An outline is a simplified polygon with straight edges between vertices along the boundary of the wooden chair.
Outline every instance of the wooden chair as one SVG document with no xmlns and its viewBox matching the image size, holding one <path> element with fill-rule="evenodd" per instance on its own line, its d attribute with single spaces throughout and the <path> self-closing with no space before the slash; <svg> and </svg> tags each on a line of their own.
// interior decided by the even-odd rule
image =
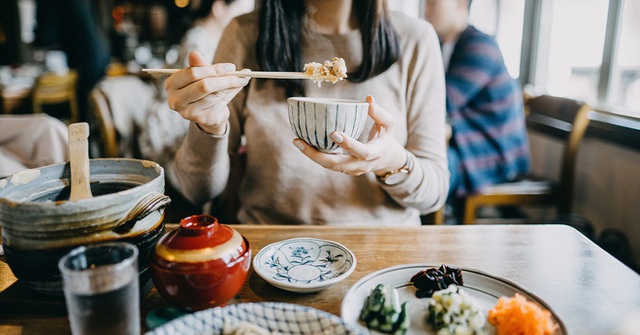
<svg viewBox="0 0 640 335">
<path fill-rule="evenodd" d="M 91 109 L 91 117 L 94 122 L 92 122 L 93 127 L 92 131 L 93 143 L 98 143 L 98 152 L 96 156 L 108 158 L 119 157 L 118 149 L 117 134 L 114 124 L 108 101 L 104 94 L 98 89 L 98 88 L 94 88 L 90 93 L 89 98 Z"/>
<path fill-rule="evenodd" d="M 92 121 L 92 129 L 90 139 L 98 151 L 93 153 L 94 157 L 112 158 L 123 157 L 119 151 L 118 136 L 114 123 L 108 99 L 98 86 L 89 93 L 89 100 L 91 111 L 90 117 Z M 165 222 L 175 223 L 187 216 L 201 213 L 202 209 L 192 204 L 176 189 L 168 182 L 165 185 L 165 194 L 171 198 L 172 202 L 165 210 Z"/>
<path fill-rule="evenodd" d="M 444 208 L 445 207 L 441 208 L 435 212 L 425 215 L 420 216 L 422 226 L 423 225 L 439 225 L 444 224 L 445 221 Z"/>
<path fill-rule="evenodd" d="M 497 206 L 522 205 L 548 205 L 555 206 L 559 215 L 571 212 L 576 155 L 581 141 L 589 124 L 588 114 L 591 109 L 589 105 L 570 99 L 543 95 L 526 99 L 526 108 L 528 112 L 526 121 L 528 128 L 561 140 L 565 143 L 563 156 L 561 160 L 560 175 L 558 182 L 532 176 L 523 177 L 514 182 L 505 183 L 489 187 L 479 193 L 471 195 L 466 198 L 464 224 L 471 224 L 476 222 L 476 210 L 482 206 L 491 205 Z"/>
<path fill-rule="evenodd" d="M 66 74 L 46 73 L 41 75 L 36 82 L 33 93 L 33 113 L 42 113 L 42 105 L 51 104 L 68 103 L 70 113 L 68 122 L 71 123 L 78 121 L 79 114 L 78 107 L 78 102 L 76 94 L 76 85 L 78 77 L 76 70 L 71 70 Z"/>
</svg>

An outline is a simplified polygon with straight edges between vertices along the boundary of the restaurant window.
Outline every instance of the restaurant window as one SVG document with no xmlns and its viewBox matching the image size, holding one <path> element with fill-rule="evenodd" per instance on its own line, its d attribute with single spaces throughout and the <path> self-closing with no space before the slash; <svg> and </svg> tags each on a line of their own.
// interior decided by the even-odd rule
<svg viewBox="0 0 640 335">
<path fill-rule="evenodd" d="M 474 0 L 471 7 L 469 22 L 480 30 L 495 37 L 503 55 L 508 71 L 513 78 L 518 78 L 520 69 L 521 50 L 524 16 L 525 0 Z"/>
<path fill-rule="evenodd" d="M 640 10 L 640 0 L 564 0 L 560 1 L 544 0 L 527 0 L 526 19 L 532 20 L 534 31 L 525 31 L 525 50 L 530 47 L 532 58 L 524 62 L 521 71 L 526 71 L 522 81 L 532 93 L 539 94 L 543 93 L 583 100 L 603 111 L 640 117 L 640 38 L 640 22 L 636 17 Z"/>
<path fill-rule="evenodd" d="M 543 71 L 542 78 L 547 78 L 540 83 L 546 87 L 545 91 L 551 94 L 589 101 L 597 101 L 600 69 L 602 59 L 607 19 L 608 5 L 608 0 L 564 0 L 549 2 L 550 6 L 547 11 L 541 17 L 540 26 L 550 25 L 545 31 L 549 33 L 548 40 L 548 55 L 539 58 L 544 61 L 538 64 L 539 71 Z M 542 43 L 539 51 L 544 51 L 545 47 Z M 541 40 L 546 40 L 545 36 L 541 36 Z M 546 69 L 544 65 L 546 60 Z"/>
<path fill-rule="evenodd" d="M 640 20 L 638 20 L 637 15 L 640 11 L 640 0 L 627 0 L 622 3 L 619 26 L 619 36 L 617 46 L 617 51 L 612 66 L 612 77 L 608 95 L 609 100 L 609 104 L 618 107 L 628 108 L 634 111 L 636 115 L 640 115 Z"/>
</svg>

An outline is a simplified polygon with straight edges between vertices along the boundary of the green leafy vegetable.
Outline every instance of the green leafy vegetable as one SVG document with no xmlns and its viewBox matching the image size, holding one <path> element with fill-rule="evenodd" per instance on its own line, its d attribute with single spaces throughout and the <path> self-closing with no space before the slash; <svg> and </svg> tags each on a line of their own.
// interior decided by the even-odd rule
<svg viewBox="0 0 640 335">
<path fill-rule="evenodd" d="M 377 330 L 384 333 L 391 334 L 405 334 L 409 326 L 409 320 L 407 316 L 407 301 L 398 307 L 397 297 L 396 293 L 391 286 L 383 284 L 378 284 L 371 293 L 365 300 L 364 305 L 361 311 L 359 319 L 370 329 Z"/>
</svg>

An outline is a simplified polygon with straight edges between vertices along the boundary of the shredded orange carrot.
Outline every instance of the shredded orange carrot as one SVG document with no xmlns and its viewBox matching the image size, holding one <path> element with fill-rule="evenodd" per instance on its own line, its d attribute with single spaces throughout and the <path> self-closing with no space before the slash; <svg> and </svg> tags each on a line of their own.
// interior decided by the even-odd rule
<svg viewBox="0 0 640 335">
<path fill-rule="evenodd" d="M 495 326 L 497 331 L 497 335 L 548 335 L 553 334 L 557 326 L 552 320 L 550 312 L 529 301 L 522 295 L 515 293 L 515 297 L 511 298 L 504 297 L 500 297 L 496 305 L 489 311 L 488 318 L 489 323 Z"/>
</svg>

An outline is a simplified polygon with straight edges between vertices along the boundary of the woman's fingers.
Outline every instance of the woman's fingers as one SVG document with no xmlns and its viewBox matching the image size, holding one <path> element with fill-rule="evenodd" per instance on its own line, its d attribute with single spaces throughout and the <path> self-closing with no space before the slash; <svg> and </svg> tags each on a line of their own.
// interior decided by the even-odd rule
<svg viewBox="0 0 640 335">
<path fill-rule="evenodd" d="M 165 89 L 170 90 L 179 90 L 191 85 L 205 78 L 213 78 L 222 77 L 231 72 L 236 70 L 235 64 L 229 63 L 222 63 L 212 64 L 207 60 L 197 51 L 192 51 L 189 55 L 189 64 L 190 66 L 170 76 L 165 82 Z M 236 87 L 245 85 L 248 80 L 245 78 L 240 78 L 233 76 L 228 76 L 231 81 L 218 83 L 217 85 L 223 85 Z M 213 90 L 219 90 L 219 88 L 211 87 L 212 83 L 204 83 L 195 87 L 201 90 L 209 90 L 210 93 Z"/>
<path fill-rule="evenodd" d="M 242 78 L 235 76 L 226 76 L 230 71 L 225 69 L 225 67 L 235 69 L 235 65 L 228 63 L 221 63 L 217 64 L 198 67 L 189 67 L 179 71 L 168 78 L 165 82 L 165 89 L 168 91 L 176 91 L 186 89 L 201 93 L 209 93 L 224 89 L 245 86 L 248 82 L 248 78 Z"/>
<path fill-rule="evenodd" d="M 385 129 L 390 129 L 395 126 L 396 120 L 394 116 L 379 105 L 377 103 L 372 96 L 367 96 L 366 101 L 370 103 L 369 112 L 368 110 L 369 115 L 374 121 L 377 125 Z"/>
<path fill-rule="evenodd" d="M 203 55 L 199 52 L 195 50 L 194 50 L 190 52 L 188 56 L 188 60 L 189 66 L 195 67 L 200 66 L 210 65 L 211 64 L 210 60 L 205 59 Z"/>
<path fill-rule="evenodd" d="M 298 138 L 293 140 L 293 144 L 305 155 L 318 164 L 324 168 L 338 172 L 347 172 L 344 170 L 344 166 L 347 160 L 351 159 L 355 159 L 355 157 L 349 155 L 333 154 L 329 154 L 321 152 L 314 148 L 304 141 Z"/>
<path fill-rule="evenodd" d="M 330 154 L 319 151 L 304 141 L 296 137 L 293 142 L 293 143 L 302 153 L 319 165 L 330 170 L 355 176 L 358 176 L 371 171 L 370 167 L 371 165 L 370 161 L 365 161 L 355 156 L 348 153 L 342 154 Z"/>
<path fill-rule="evenodd" d="M 365 161 L 372 161 L 376 159 L 380 156 L 380 149 L 375 140 L 370 142 L 366 144 L 360 142 L 350 137 L 344 133 L 339 131 L 335 131 L 335 132 L 331 134 L 331 138 L 341 147 L 359 159 Z"/>
<path fill-rule="evenodd" d="M 235 65 L 228 63 L 221 63 L 212 65 L 199 53 L 194 51 L 189 54 L 189 62 L 190 66 L 170 76 L 165 82 L 165 87 L 168 97 L 168 104 L 170 108 L 178 112 L 186 119 L 197 122 L 204 128 L 218 128 L 228 120 L 228 112 L 227 105 L 242 88 L 247 85 L 249 79 L 226 75 L 230 72 L 235 70 Z"/>
<path fill-rule="evenodd" d="M 223 77 L 206 77 L 196 81 L 177 91 L 180 94 L 175 99 L 169 102 L 172 109 L 178 109 L 180 105 L 192 104 L 211 95 L 222 97 L 226 91 L 244 87 L 248 82 L 248 78 L 241 78 L 233 76 L 225 76 Z"/>
</svg>

